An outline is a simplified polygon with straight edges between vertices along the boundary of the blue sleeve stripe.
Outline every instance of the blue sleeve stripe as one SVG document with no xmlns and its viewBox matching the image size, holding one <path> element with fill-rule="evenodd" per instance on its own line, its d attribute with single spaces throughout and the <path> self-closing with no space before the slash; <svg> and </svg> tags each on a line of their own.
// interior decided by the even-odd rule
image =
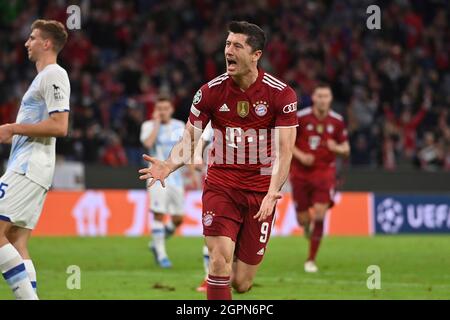
<svg viewBox="0 0 450 320">
<path fill-rule="evenodd" d="M 64 112 L 68 112 L 71 110 L 67 109 L 63 109 L 61 110 L 55 110 L 48 113 L 50 114 Z"/>
</svg>

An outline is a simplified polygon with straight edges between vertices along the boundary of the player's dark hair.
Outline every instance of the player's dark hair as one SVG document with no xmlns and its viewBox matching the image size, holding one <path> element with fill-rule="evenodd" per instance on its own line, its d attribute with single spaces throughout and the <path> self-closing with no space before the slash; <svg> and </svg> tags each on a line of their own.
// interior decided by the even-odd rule
<svg viewBox="0 0 450 320">
<path fill-rule="evenodd" d="M 164 102 L 166 101 L 172 104 L 173 106 L 173 102 L 170 96 L 171 95 L 165 94 L 159 94 L 156 98 L 156 103 L 160 102 Z"/>
<path fill-rule="evenodd" d="M 266 36 L 264 31 L 260 27 L 255 24 L 250 23 L 246 21 L 231 21 L 228 26 L 228 31 L 233 33 L 242 34 L 246 35 L 247 37 L 246 43 L 255 51 L 264 49 L 266 42 Z"/>
<path fill-rule="evenodd" d="M 314 90 L 319 89 L 330 89 L 328 90 L 332 91 L 332 88 L 330 84 L 326 82 L 322 81 L 320 82 L 315 86 Z"/>
<path fill-rule="evenodd" d="M 60 22 L 55 20 L 47 20 L 39 19 L 34 21 L 31 27 L 31 30 L 38 29 L 42 31 L 42 36 L 44 39 L 49 38 L 52 40 L 53 46 L 56 53 L 59 53 L 62 49 L 67 41 L 68 35 L 64 25 Z"/>
</svg>

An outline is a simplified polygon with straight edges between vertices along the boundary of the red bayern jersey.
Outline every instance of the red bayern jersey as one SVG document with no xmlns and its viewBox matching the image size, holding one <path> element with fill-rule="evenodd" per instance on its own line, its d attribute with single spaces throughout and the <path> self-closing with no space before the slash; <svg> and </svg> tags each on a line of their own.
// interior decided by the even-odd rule
<svg viewBox="0 0 450 320">
<path fill-rule="evenodd" d="M 324 119 L 320 120 L 314 115 L 311 107 L 300 110 L 297 114 L 299 125 L 297 130 L 296 147 L 303 152 L 313 154 L 315 159 L 313 165 L 308 167 L 301 164 L 299 160 L 293 158 L 291 166 L 291 175 L 296 176 L 302 176 L 320 171 L 330 170 L 335 171 L 335 165 L 336 155 L 327 148 L 327 140 L 331 139 L 340 144 L 347 141 L 347 132 L 344 121 L 342 116 L 335 112 L 330 110 L 328 114 Z"/>
<path fill-rule="evenodd" d="M 297 98 L 294 90 L 286 84 L 260 69 L 256 80 L 247 90 L 242 91 L 232 79 L 225 73 L 202 86 L 197 92 L 192 103 L 189 121 L 196 127 L 204 129 L 210 120 L 214 133 L 213 147 L 211 151 L 207 177 L 208 183 L 239 189 L 261 192 L 267 192 L 270 182 L 271 166 L 273 162 L 272 146 L 274 141 L 273 129 L 277 127 L 297 127 L 298 123 L 296 115 L 297 105 Z"/>
</svg>

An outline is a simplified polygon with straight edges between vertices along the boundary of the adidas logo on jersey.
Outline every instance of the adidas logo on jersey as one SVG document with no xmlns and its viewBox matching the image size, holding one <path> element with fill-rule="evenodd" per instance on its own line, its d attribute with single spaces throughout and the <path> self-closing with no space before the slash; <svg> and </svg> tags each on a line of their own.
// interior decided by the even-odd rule
<svg viewBox="0 0 450 320">
<path fill-rule="evenodd" d="M 220 112 L 226 112 L 230 111 L 230 110 L 226 104 L 223 104 L 219 109 Z"/>
<path fill-rule="evenodd" d="M 261 248 L 257 253 L 257 255 L 262 255 L 260 256 L 264 255 L 264 248 Z"/>
</svg>

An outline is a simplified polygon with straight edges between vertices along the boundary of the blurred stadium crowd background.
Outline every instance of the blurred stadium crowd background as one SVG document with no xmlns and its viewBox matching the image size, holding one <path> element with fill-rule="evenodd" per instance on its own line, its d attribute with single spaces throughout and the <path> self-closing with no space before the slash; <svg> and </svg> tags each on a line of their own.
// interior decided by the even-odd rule
<svg viewBox="0 0 450 320">
<path fill-rule="evenodd" d="M 328 1 L 276 0 L 239 1 L 192 0 L 188 1 L 123 0 L 59 1 L 19 1 L 0 1 L 0 123 L 13 122 L 21 99 L 35 73 L 34 65 L 28 61 L 24 44 L 29 34 L 32 21 L 42 17 L 66 22 L 66 7 L 71 4 L 81 5 L 82 30 L 70 31 L 68 43 L 61 54 L 59 63 L 68 70 L 72 88 L 71 107 L 71 132 L 69 137 L 58 141 L 57 150 L 60 159 L 104 164 L 110 166 L 140 165 L 143 151 L 139 138 L 141 123 L 151 117 L 154 101 L 159 93 L 171 93 L 176 108 L 175 117 L 186 122 L 194 92 L 205 82 L 222 73 L 224 69 L 223 49 L 227 23 L 231 20 L 249 20 L 267 30 L 268 40 L 261 67 L 287 82 L 296 89 L 302 107 L 310 106 L 310 93 L 318 81 L 325 80 L 332 85 L 335 97 L 333 108 L 344 116 L 348 125 L 352 150 L 350 166 L 389 169 L 412 167 L 427 170 L 450 170 L 450 71 L 449 2 L 445 0 L 419 1 L 362 1 L 350 0 Z M 369 30 L 366 26 L 366 8 L 373 3 L 380 5 L 382 14 L 381 30 Z M 0 158 L 6 160 L 9 154 L 9 147 L 1 145 Z"/>
</svg>

